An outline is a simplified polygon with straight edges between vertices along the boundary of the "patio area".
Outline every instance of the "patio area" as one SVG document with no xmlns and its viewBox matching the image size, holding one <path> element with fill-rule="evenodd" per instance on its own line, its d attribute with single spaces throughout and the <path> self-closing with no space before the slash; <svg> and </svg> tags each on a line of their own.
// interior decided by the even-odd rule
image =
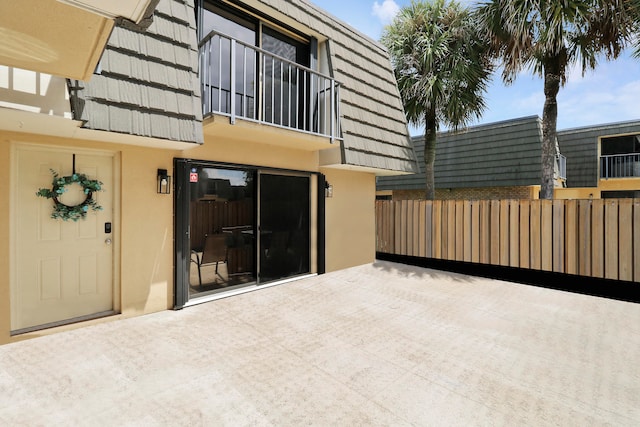
<svg viewBox="0 0 640 427">
<path fill-rule="evenodd" d="M 0 425 L 238 426 L 359 425 L 640 425 L 640 305 L 595 297 L 379 261 L 369 264 L 186 308 L 117 321 L 0 346 Z"/>
</svg>

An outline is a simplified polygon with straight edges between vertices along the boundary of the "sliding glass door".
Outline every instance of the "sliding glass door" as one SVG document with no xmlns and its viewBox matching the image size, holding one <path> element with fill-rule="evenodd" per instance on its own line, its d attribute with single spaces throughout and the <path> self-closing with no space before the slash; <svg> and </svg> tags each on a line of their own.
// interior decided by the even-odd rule
<svg viewBox="0 0 640 427">
<path fill-rule="evenodd" d="M 295 276 L 318 272 L 318 255 L 323 238 L 319 236 L 320 202 L 318 188 L 322 180 L 316 174 L 269 170 L 248 167 L 222 165 L 210 162 L 175 159 L 176 273 L 176 307 L 184 306 L 190 299 L 249 286 L 256 286 Z"/>
<path fill-rule="evenodd" d="M 261 283 L 267 282 L 310 272 L 310 176 L 284 175 L 280 174 L 260 173 L 259 178 L 260 195 L 259 200 L 259 218 L 260 222 L 259 231 L 260 238 L 259 245 L 260 260 L 259 269 L 259 279 Z"/>
</svg>

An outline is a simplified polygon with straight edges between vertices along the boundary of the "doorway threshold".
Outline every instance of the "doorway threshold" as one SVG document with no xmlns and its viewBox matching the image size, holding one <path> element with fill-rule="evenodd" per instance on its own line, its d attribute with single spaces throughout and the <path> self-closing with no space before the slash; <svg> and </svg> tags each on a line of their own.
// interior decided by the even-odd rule
<svg viewBox="0 0 640 427">
<path fill-rule="evenodd" d="M 263 284 L 257 284 L 227 291 L 219 292 L 212 294 L 205 295 L 191 299 L 184 304 L 184 308 L 192 306 L 238 295 L 280 285 L 291 282 L 317 276 L 317 273 L 310 273 L 280 280 Z"/>
<path fill-rule="evenodd" d="M 111 310 L 101 312 L 72 318 L 54 322 L 24 328 L 10 331 L 10 336 L 20 335 L 26 333 L 38 331 L 71 324 L 111 316 L 118 314 L 115 310 Z"/>
</svg>

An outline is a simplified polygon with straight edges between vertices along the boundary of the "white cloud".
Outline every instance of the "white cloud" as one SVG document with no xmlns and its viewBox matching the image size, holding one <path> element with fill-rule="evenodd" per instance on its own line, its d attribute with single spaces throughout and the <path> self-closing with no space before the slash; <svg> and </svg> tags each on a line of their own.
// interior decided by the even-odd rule
<svg viewBox="0 0 640 427">
<path fill-rule="evenodd" d="M 519 115 L 531 115 L 536 114 L 541 115 L 543 104 L 544 106 L 545 98 L 542 88 L 539 90 L 535 91 L 527 96 L 517 98 L 512 102 L 513 112 Z"/>
<path fill-rule="evenodd" d="M 562 127 L 570 127 L 583 126 L 639 119 L 638 112 L 638 99 L 640 99 L 640 80 L 634 80 L 618 86 L 611 85 L 595 86 L 582 91 L 572 91 L 563 96 L 559 93 L 559 119 L 568 124 Z"/>
<path fill-rule="evenodd" d="M 372 7 L 372 14 L 378 18 L 383 25 L 390 24 L 395 16 L 399 12 L 400 8 L 397 3 L 393 0 L 383 0 L 382 4 L 377 2 L 379 1 L 375 1 Z"/>
</svg>

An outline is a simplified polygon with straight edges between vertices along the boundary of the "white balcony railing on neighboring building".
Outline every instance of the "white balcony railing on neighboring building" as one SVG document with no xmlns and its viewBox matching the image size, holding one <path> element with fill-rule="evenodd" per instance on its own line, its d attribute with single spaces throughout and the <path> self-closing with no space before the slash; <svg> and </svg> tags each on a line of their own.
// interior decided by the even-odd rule
<svg viewBox="0 0 640 427">
<path fill-rule="evenodd" d="M 341 138 L 339 115 L 339 105 L 340 85 L 334 79 L 256 47 L 234 39 L 212 30 L 202 41 L 199 46 L 200 62 L 200 77 L 202 89 L 203 113 L 205 117 L 214 113 L 229 116 L 231 123 L 235 123 L 236 118 L 240 118 L 331 138 L 332 141 Z"/>
<path fill-rule="evenodd" d="M 566 170 L 566 156 L 562 155 L 563 154 L 558 154 L 557 157 L 558 177 L 559 179 L 566 180 L 567 175 Z"/>
<path fill-rule="evenodd" d="M 640 153 L 634 154 L 604 155 L 600 157 L 600 178 L 613 178 L 636 177 L 640 177 Z"/>
</svg>

